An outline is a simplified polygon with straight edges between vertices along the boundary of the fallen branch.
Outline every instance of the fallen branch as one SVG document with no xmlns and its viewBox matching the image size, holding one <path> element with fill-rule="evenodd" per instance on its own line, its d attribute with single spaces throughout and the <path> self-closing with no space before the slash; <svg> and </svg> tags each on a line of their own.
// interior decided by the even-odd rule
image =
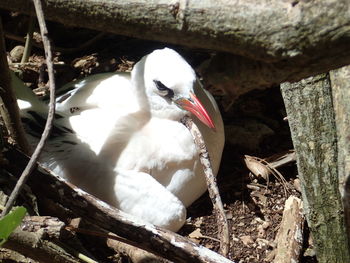
<svg viewBox="0 0 350 263">
<path fill-rule="evenodd" d="M 195 124 L 190 117 L 186 116 L 180 121 L 188 128 L 191 133 L 194 140 L 199 150 L 199 155 L 204 171 L 208 189 L 209 195 L 213 204 L 214 210 L 214 214 L 216 215 L 218 226 L 218 234 L 220 242 L 220 251 L 224 256 L 228 255 L 230 244 L 230 235 L 227 221 L 225 213 L 219 192 L 219 190 L 216 182 L 216 178 L 213 173 L 211 165 L 210 158 L 208 151 L 203 138 L 198 128 Z"/>
<path fill-rule="evenodd" d="M 170 1 L 153 1 L 141 0 L 137 1 L 83 0 L 66 1 L 62 0 L 46 0 L 44 7 L 48 19 L 67 25 L 88 28 L 95 30 L 193 47 L 228 52 L 232 54 L 220 54 L 214 58 L 203 77 L 206 82 L 223 88 L 232 96 L 237 96 L 247 92 L 252 88 L 267 87 L 286 81 L 296 81 L 302 78 L 333 69 L 350 63 L 350 52 L 348 39 L 349 9 L 349 0 L 299 1 L 260 0 L 237 1 L 228 0 L 182 1 L 178 0 Z M 33 13 L 31 1 L 23 0 L 1 0 L 0 7 L 10 10 L 28 14 Z"/>
<path fill-rule="evenodd" d="M 96 225 L 88 224 L 84 221 L 84 228 L 80 228 L 79 224 L 82 222 L 79 218 L 78 224 L 70 222 L 70 225 L 66 227 L 69 231 L 73 231 L 79 233 L 92 236 L 90 237 L 102 237 L 106 239 L 106 245 L 111 249 L 112 249 L 118 253 L 121 253 L 128 256 L 133 263 L 141 263 L 146 261 L 149 262 L 170 262 L 165 259 L 161 257 L 154 255 L 151 251 L 147 250 L 143 247 L 141 247 L 136 243 L 108 232 L 102 229 L 97 227 Z"/>
<path fill-rule="evenodd" d="M 288 1 L 253 1 L 210 0 L 202 1 L 150 1 L 144 0 L 123 2 L 103 0 L 98 1 L 88 0 L 77 0 L 71 1 L 55 0 L 49 1 L 45 0 L 44 10 L 48 19 L 68 25 L 82 27 L 119 34 L 167 42 L 189 46 L 230 52 L 254 59 L 269 62 L 303 58 L 314 61 L 327 51 L 329 57 L 344 54 L 349 55 L 346 26 L 349 22 L 348 10 L 349 4 L 348 0 L 330 1 L 324 1 L 313 3 L 305 1 L 292 2 Z M 31 2 L 24 0 L 1 0 L 0 7 L 28 14 L 33 13 Z M 279 21 L 272 24 L 271 21 Z"/>
<path fill-rule="evenodd" d="M 61 232 L 65 224 L 61 222 L 56 218 L 48 217 L 26 217 L 21 225 L 21 229 L 17 229 L 13 232 L 8 240 L 3 247 L 16 251 L 25 256 L 43 263 L 53 263 L 51 262 L 60 263 L 76 263 L 81 262 L 69 253 L 58 244 L 52 241 L 57 241 L 61 235 Z"/>
<path fill-rule="evenodd" d="M 113 239 L 107 239 L 107 246 L 115 251 L 126 255 L 130 258 L 131 262 L 136 263 L 152 262 L 159 263 L 172 263 L 162 257 L 157 256 L 144 250 L 138 248 L 134 246 L 131 246 L 125 243 L 120 242 Z"/>
<path fill-rule="evenodd" d="M 275 239 L 275 243 L 277 244 L 277 248 L 275 250 L 275 256 L 274 263 L 282 263 L 299 262 L 299 258 L 301 254 L 303 243 L 303 230 L 305 218 L 304 218 L 302 206 L 302 201 L 298 198 L 294 196 L 290 196 L 286 201 L 282 219 L 279 229 Z"/>
<path fill-rule="evenodd" d="M 81 218 L 85 221 L 100 228 L 136 243 L 155 254 L 176 262 L 184 262 L 189 263 L 196 262 L 219 263 L 233 263 L 230 260 L 204 247 L 198 245 L 185 238 L 170 231 L 156 227 L 148 223 L 143 222 L 116 209 L 90 195 L 68 183 L 58 176 L 54 176 L 41 168 L 33 171 L 33 176 L 29 177 L 27 183 L 36 194 L 38 203 L 43 213 L 49 214 L 57 217 L 64 222 L 69 218 Z M 14 149 L 10 148 L 2 154 L 10 162 L 2 167 L 8 172 L 16 176 L 20 173 L 21 169 L 27 162 L 27 157 Z"/>
<path fill-rule="evenodd" d="M 16 251 L 4 248 L 0 248 L 0 262 L 12 262 L 31 263 L 39 263 L 38 261 L 34 261 L 33 259 L 28 258 L 17 252 Z"/>
</svg>

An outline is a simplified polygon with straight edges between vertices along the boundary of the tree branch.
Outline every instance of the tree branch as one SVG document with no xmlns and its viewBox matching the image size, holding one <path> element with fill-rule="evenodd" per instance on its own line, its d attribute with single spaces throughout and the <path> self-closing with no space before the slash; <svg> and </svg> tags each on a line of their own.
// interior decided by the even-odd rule
<svg viewBox="0 0 350 263">
<path fill-rule="evenodd" d="M 345 228 L 344 215 L 344 211 L 338 186 L 337 139 L 335 118 L 332 101 L 332 92 L 328 74 L 324 74 L 306 79 L 296 83 L 282 83 L 281 89 L 288 117 L 293 142 L 296 152 L 298 171 L 301 184 L 304 207 L 307 221 L 314 240 L 316 249 L 318 262 L 350 262 L 350 254 L 347 234 Z"/>
<path fill-rule="evenodd" d="M 332 54 L 325 49 L 315 52 L 315 54 L 309 54 L 310 58 L 300 59 L 297 57 L 270 63 L 269 62 L 253 60 L 246 57 L 225 53 L 219 53 L 215 55 L 199 70 L 203 79 L 205 86 L 213 85 L 215 88 L 223 90 L 234 99 L 252 90 L 276 86 L 284 82 L 295 82 L 307 77 L 313 76 L 334 69 L 350 64 L 350 49 L 344 50 L 344 53 Z M 303 55 L 307 56 L 307 52 Z"/>
<path fill-rule="evenodd" d="M 217 221 L 218 229 L 218 234 L 220 242 L 220 251 L 222 255 L 227 256 L 229 251 L 230 245 L 230 235 L 227 221 L 226 216 L 221 199 L 216 181 L 216 177 L 213 173 L 209 154 L 203 138 L 201 132 L 189 116 L 184 116 L 181 121 L 189 130 L 192 136 L 195 143 L 199 150 L 199 156 L 204 172 L 208 190 L 210 198 L 212 202 Z"/>
<path fill-rule="evenodd" d="M 270 62 L 298 57 L 300 59 L 308 53 L 314 56 L 320 56 L 319 51 L 326 48 L 330 52 L 339 54 L 346 50 L 348 40 L 346 27 L 350 21 L 348 14 L 349 1 L 345 0 L 334 1 L 330 0 L 321 2 L 264 0 L 260 1 L 250 0 L 246 1 L 216 0 L 195 1 L 191 0 L 183 1 L 176 0 L 171 2 L 162 0 L 154 1 L 141 0 L 137 1 L 108 1 L 76 0 L 72 1 L 58 0 L 44 0 L 44 11 L 48 19 L 72 26 L 84 27 L 113 33 L 195 47 L 224 51 L 256 59 Z M 0 7 L 25 13 L 33 13 L 32 4 L 27 0 L 2 0 Z M 333 50 L 328 44 L 342 49 L 340 50 Z"/>
<path fill-rule="evenodd" d="M 62 248 L 60 245 L 53 242 L 54 240 L 57 242 L 61 235 L 64 224 L 55 218 L 49 217 L 26 217 L 21 225 L 21 229 L 17 229 L 13 232 L 8 240 L 3 247 L 16 251 L 29 258 L 45 263 L 49 263 L 53 262 L 58 263 L 60 262 L 75 263 L 81 262 L 75 258 Z"/>
<path fill-rule="evenodd" d="M 255 0 L 240 1 L 222 0 L 185 1 L 181 0 L 167 1 L 163 0 L 153 1 L 141 0 L 137 1 L 81 0 L 68 1 L 62 0 L 44 0 L 44 10 L 47 18 L 67 25 L 81 27 L 135 37 L 161 41 L 197 48 L 202 48 L 231 53 L 236 55 L 221 54 L 212 61 L 204 77 L 212 84 L 225 87 L 229 94 L 235 97 L 257 87 L 267 87 L 286 81 L 296 81 L 306 77 L 334 69 L 350 63 L 349 32 L 350 17 L 348 13 L 350 2 L 346 0 L 303 1 Z M 0 8 L 22 12 L 28 14 L 33 12 L 31 2 L 24 0 L 1 0 Z"/>
</svg>

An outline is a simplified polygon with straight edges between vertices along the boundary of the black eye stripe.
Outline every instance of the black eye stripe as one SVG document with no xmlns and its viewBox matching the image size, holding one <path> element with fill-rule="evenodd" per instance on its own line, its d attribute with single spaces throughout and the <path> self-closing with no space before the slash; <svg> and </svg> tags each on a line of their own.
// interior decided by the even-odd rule
<svg viewBox="0 0 350 263">
<path fill-rule="evenodd" d="M 166 91 L 170 89 L 166 87 L 162 82 L 158 80 L 154 80 L 154 82 L 156 85 L 157 89 L 161 91 Z"/>
<path fill-rule="evenodd" d="M 158 90 L 165 93 L 164 97 L 173 98 L 174 94 L 173 90 L 164 85 L 161 81 L 157 80 L 154 80 L 154 82 Z"/>
</svg>

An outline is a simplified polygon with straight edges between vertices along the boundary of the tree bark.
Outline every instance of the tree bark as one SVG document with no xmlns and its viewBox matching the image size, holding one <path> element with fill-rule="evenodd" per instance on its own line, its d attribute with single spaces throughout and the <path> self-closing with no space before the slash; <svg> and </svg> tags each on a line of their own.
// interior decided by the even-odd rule
<svg viewBox="0 0 350 263">
<path fill-rule="evenodd" d="M 332 262 L 336 263 L 350 262 L 350 258 L 347 234 L 345 228 L 343 208 L 338 186 L 337 143 L 336 131 L 333 107 L 332 102 L 332 92 L 328 74 L 324 74 L 314 77 L 308 78 L 296 83 L 283 83 L 281 87 L 282 93 L 286 108 L 292 136 L 293 143 L 296 151 L 298 169 L 301 185 L 304 205 L 307 221 L 315 242 L 318 262 Z"/>
<path fill-rule="evenodd" d="M 348 236 L 350 237 L 350 162 L 350 146 L 349 142 L 350 134 L 350 65 L 330 72 L 330 76 L 332 87 L 332 91 L 334 108 L 337 133 L 338 159 L 339 189 L 343 199 Z"/>
<path fill-rule="evenodd" d="M 12 262 L 31 263 L 42 263 L 29 258 L 28 258 L 17 252 L 16 251 L 4 248 L 0 248 L 0 262 Z"/>
<path fill-rule="evenodd" d="M 228 93 L 236 97 L 250 89 L 261 87 L 266 87 L 286 81 L 295 81 L 305 77 L 330 70 L 350 63 L 349 34 L 350 12 L 350 2 L 345 0 L 306 1 L 252 0 L 243 1 L 221 0 L 207 0 L 203 1 L 187 0 L 158 0 L 154 1 L 140 0 L 117 1 L 103 0 L 76 0 L 72 1 L 58 0 L 44 0 L 44 12 L 48 19 L 68 25 L 82 27 L 140 38 L 155 40 L 192 47 L 209 49 L 231 53 L 236 55 L 222 54 L 212 61 L 204 77 L 212 84 L 225 87 Z M 25 0 L 1 0 L 0 7 L 29 14 L 33 14 L 32 2 Z"/>
<path fill-rule="evenodd" d="M 174 0 L 170 1 L 166 0 L 149 1 L 145 0 L 112 1 L 108 0 L 76 0 L 72 1 L 58 0 L 44 0 L 44 12 L 48 19 L 69 25 L 83 27 L 141 38 L 163 41 L 188 46 L 224 51 L 260 60 L 275 62 L 280 60 L 299 57 L 299 59 L 306 58 L 308 53 L 318 57 L 325 56 L 319 51 L 327 49 L 329 56 L 333 53 L 343 54 L 349 39 L 347 35 L 348 30 L 346 26 L 350 23 L 349 10 L 349 2 L 345 0 L 331 0 L 318 2 L 265 0 L 261 1 L 252 0 L 242 1 L 222 0 L 186 1 Z M 27 13 L 33 13 L 33 6 L 30 1 L 22 0 L 2 0 L 0 7 Z M 331 44 L 342 49 L 334 50 L 327 44 Z"/>
<path fill-rule="evenodd" d="M 275 243 L 277 244 L 276 255 L 273 263 L 284 263 L 299 262 L 300 255 L 302 251 L 303 244 L 304 228 L 304 223 L 305 219 L 303 214 L 302 201 L 295 196 L 291 195 L 286 201 L 282 219 L 278 232 L 275 239 Z"/>
<path fill-rule="evenodd" d="M 4 247 L 15 251 L 25 256 L 43 263 L 76 263 L 80 262 L 79 260 L 70 254 L 58 244 L 54 243 L 59 242 L 58 239 L 64 226 L 64 224 L 55 218 L 49 217 L 26 217 L 21 224 L 22 229 L 16 229 L 11 235 L 8 240 L 4 245 Z"/>
<path fill-rule="evenodd" d="M 344 57 L 340 54 L 332 56 L 327 50 L 318 51 L 323 55 L 314 54 L 310 57 L 300 61 L 296 58 L 292 58 L 271 63 L 262 61 L 253 60 L 245 57 L 224 53 L 218 53 L 199 70 L 203 79 L 205 86 L 214 86 L 215 88 L 223 90 L 234 99 L 252 90 L 257 89 L 265 88 L 278 85 L 286 81 L 293 82 L 341 67 L 350 63 L 348 53 L 350 56 L 350 49 L 343 53 Z M 350 41 L 347 45 L 350 46 Z"/>
</svg>

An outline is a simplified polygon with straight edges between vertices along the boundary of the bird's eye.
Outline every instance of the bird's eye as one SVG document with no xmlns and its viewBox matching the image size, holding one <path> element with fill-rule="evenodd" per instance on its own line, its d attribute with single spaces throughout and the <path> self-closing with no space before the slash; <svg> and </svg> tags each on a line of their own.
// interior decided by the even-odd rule
<svg viewBox="0 0 350 263">
<path fill-rule="evenodd" d="M 158 80 L 154 80 L 154 82 L 158 90 L 160 95 L 166 97 L 171 98 L 175 95 L 174 94 L 173 90 L 170 89 L 166 86 L 160 81 Z"/>
<path fill-rule="evenodd" d="M 162 83 L 162 82 L 158 80 L 154 80 L 154 82 L 156 85 L 157 89 L 161 91 L 165 91 L 169 89 Z"/>
</svg>

